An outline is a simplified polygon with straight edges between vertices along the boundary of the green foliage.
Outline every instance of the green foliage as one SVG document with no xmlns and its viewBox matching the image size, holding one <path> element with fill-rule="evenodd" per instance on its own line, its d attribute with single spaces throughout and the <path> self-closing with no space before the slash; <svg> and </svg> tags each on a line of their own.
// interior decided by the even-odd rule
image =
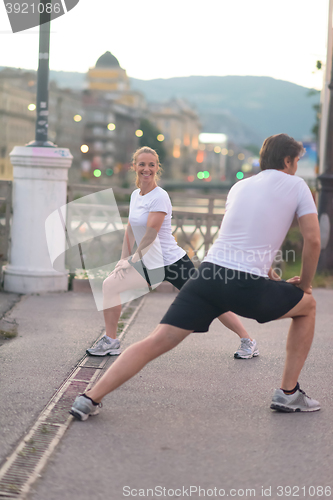
<svg viewBox="0 0 333 500">
<path fill-rule="evenodd" d="M 163 143 L 157 140 L 157 136 L 161 133 L 155 125 L 145 118 L 140 121 L 140 128 L 143 132 L 143 136 L 139 138 L 139 146 L 142 147 L 147 146 L 155 150 L 159 156 L 161 165 L 165 161 L 166 155 L 166 151 L 164 147 Z"/>
</svg>

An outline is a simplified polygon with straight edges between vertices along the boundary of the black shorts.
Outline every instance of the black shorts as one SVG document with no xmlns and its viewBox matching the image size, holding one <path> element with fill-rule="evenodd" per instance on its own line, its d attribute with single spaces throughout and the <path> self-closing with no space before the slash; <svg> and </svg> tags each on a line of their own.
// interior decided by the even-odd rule
<svg viewBox="0 0 333 500">
<path fill-rule="evenodd" d="M 254 319 L 261 323 L 268 322 L 279 318 L 295 307 L 302 298 L 304 293 L 300 288 L 284 281 L 275 281 L 259 276 L 222 267 L 208 262 L 203 262 L 182 289 L 162 319 L 161 323 L 197 332 L 206 332 L 214 319 L 227 311 L 231 311 L 241 316 Z"/>
<path fill-rule="evenodd" d="M 163 281 L 168 281 L 179 290 L 181 289 L 183 285 L 187 282 L 191 275 L 195 273 L 195 267 L 186 253 L 183 257 L 173 264 L 159 268 L 150 270 L 143 266 L 142 261 L 140 261 L 131 264 L 147 282 L 151 286 L 157 285 Z"/>
</svg>

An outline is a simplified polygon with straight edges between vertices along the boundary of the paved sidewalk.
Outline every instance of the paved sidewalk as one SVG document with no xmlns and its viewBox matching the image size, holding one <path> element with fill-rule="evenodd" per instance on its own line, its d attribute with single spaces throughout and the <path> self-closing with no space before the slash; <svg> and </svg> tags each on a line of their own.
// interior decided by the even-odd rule
<svg viewBox="0 0 333 500">
<path fill-rule="evenodd" d="M 260 325 L 250 320 L 243 320 L 249 331 L 258 341 L 261 356 L 251 360 L 234 360 L 233 353 L 238 347 L 238 338 L 215 320 L 208 334 L 193 334 L 175 349 L 150 364 L 136 377 L 105 399 L 100 415 L 83 422 L 73 422 L 29 496 L 30 500 L 118 500 L 130 496 L 125 486 L 137 491 L 137 495 L 152 498 L 168 498 L 167 489 L 186 489 L 180 498 L 188 498 L 190 486 L 203 488 L 202 495 L 191 489 L 191 498 L 201 498 L 210 489 L 225 490 L 225 496 L 246 497 L 246 489 L 252 489 L 252 498 L 263 498 L 262 486 L 270 498 L 287 498 L 288 489 L 280 496 L 278 486 L 298 488 L 299 498 L 320 498 L 310 487 L 329 486 L 333 489 L 331 454 L 333 449 L 331 366 L 333 351 L 332 327 L 333 321 L 333 290 L 315 290 L 318 307 L 318 316 L 315 341 L 300 380 L 302 388 L 322 403 L 322 411 L 311 414 L 278 414 L 269 409 L 273 389 L 279 386 L 283 364 L 285 343 L 289 320 Z M 0 348 L 0 462 L 5 459 L 23 434 L 33 423 L 46 404 L 103 328 L 102 314 L 97 312 L 91 295 L 68 293 L 24 297 L 8 316 L 18 322 L 18 337 Z M 144 337 L 155 327 L 174 296 L 154 293 L 147 296 L 145 303 L 127 332 L 123 343 L 124 347 Z M 165 494 L 159 494 L 158 486 L 166 487 Z"/>
</svg>

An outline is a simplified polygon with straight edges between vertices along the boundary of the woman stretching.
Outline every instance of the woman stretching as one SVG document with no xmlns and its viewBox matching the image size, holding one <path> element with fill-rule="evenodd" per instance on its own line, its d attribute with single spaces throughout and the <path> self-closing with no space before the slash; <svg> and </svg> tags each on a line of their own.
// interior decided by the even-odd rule
<svg viewBox="0 0 333 500">
<path fill-rule="evenodd" d="M 148 147 L 143 147 L 134 152 L 132 167 L 136 173 L 136 184 L 137 188 L 131 195 L 129 215 L 129 220 L 124 239 L 121 258 L 114 270 L 103 284 L 103 308 L 106 333 L 93 348 L 87 349 L 87 353 L 94 356 L 116 355 L 120 354 L 120 343 L 116 337 L 118 324 L 122 308 L 121 294 L 133 290 L 138 290 L 156 285 L 163 281 L 168 281 L 178 289 L 182 288 L 194 270 L 194 265 L 186 253 L 176 242 L 171 229 L 172 206 L 168 193 L 156 184 L 161 170 L 158 154 L 152 149 Z M 228 328 L 236 333 L 241 338 L 241 343 L 238 349 L 234 354 L 235 358 L 248 359 L 259 355 L 256 341 L 250 338 L 237 315 L 230 311 L 219 316 L 219 320 Z M 135 241 L 138 246 L 135 252 L 130 258 Z"/>
</svg>

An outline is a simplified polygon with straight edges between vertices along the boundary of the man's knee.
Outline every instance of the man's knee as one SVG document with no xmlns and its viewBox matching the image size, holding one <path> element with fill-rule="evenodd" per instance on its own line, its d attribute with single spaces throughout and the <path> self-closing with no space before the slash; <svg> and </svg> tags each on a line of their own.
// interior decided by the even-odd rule
<svg viewBox="0 0 333 500">
<path fill-rule="evenodd" d="M 179 344 L 190 332 L 170 325 L 164 324 L 159 324 L 157 328 L 147 337 L 147 341 L 154 347 L 158 349 L 162 349 L 164 348 L 167 350 L 171 349 Z"/>
<path fill-rule="evenodd" d="M 309 309 L 309 313 L 314 314 L 315 316 L 316 312 L 316 301 L 311 293 L 309 303 L 308 305 Z"/>
<path fill-rule="evenodd" d="M 315 316 L 316 312 L 316 301 L 313 296 L 312 294 L 304 294 L 302 301 L 303 301 L 303 307 L 302 314 L 304 314 L 308 316 Z"/>
</svg>

